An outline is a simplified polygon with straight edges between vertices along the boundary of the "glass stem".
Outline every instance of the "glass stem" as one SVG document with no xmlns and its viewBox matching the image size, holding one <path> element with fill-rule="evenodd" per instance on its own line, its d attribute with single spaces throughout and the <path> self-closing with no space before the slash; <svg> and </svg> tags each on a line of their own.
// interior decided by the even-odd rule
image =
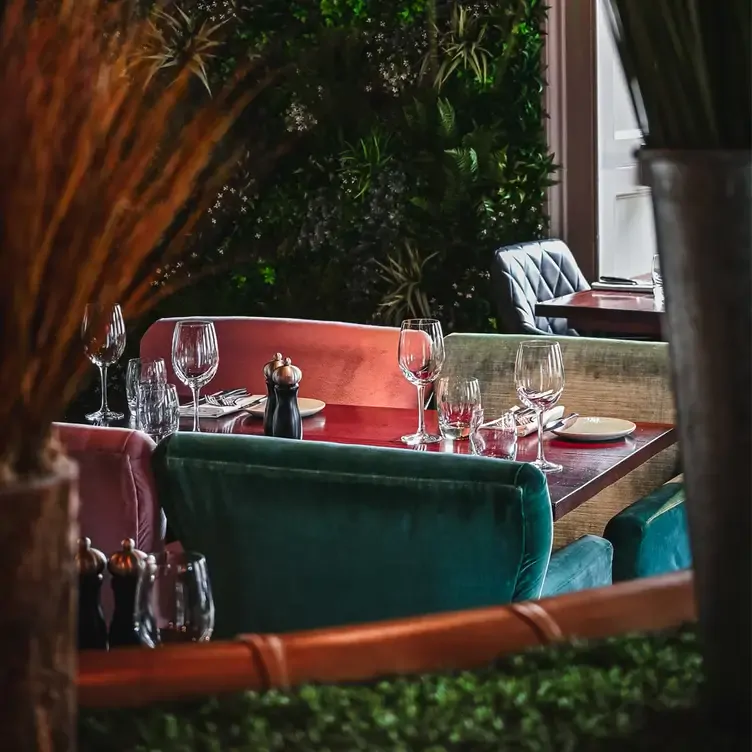
<svg viewBox="0 0 752 752">
<path fill-rule="evenodd" d="M 425 385 L 420 384 L 417 385 L 418 395 L 418 425 L 417 434 L 421 435 L 425 435 Z"/>
<path fill-rule="evenodd" d="M 191 388 L 193 399 L 193 414 L 193 432 L 200 432 L 199 409 L 199 399 L 200 387 L 191 386 Z"/>
<path fill-rule="evenodd" d="M 543 447 L 543 436 L 544 430 L 543 421 L 544 413 L 542 409 L 537 410 L 538 432 L 537 462 L 541 464 L 545 462 Z"/>
<path fill-rule="evenodd" d="M 107 365 L 101 365 L 99 369 L 100 371 L 101 393 L 101 401 L 100 412 L 105 416 L 109 411 L 107 396 Z"/>
</svg>

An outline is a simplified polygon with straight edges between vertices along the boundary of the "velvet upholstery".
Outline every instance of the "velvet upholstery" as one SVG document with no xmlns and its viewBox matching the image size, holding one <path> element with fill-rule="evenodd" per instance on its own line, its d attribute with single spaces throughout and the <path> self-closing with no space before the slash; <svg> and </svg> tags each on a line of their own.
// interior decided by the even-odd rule
<svg viewBox="0 0 752 752">
<path fill-rule="evenodd" d="M 214 321 L 218 340 L 220 360 L 217 373 L 208 388 L 213 391 L 244 386 L 254 393 L 266 393 L 262 369 L 278 350 L 291 359 L 303 372 L 299 396 L 319 399 L 329 403 L 362 406 L 417 408 L 417 390 L 404 379 L 397 362 L 399 328 L 332 322 L 290 319 L 245 317 L 200 317 Z M 174 377 L 171 360 L 171 346 L 174 327 L 178 319 L 161 319 L 154 323 L 141 339 L 140 353 L 143 358 L 164 357 L 168 372 L 168 380 L 176 384 L 181 395 L 188 396 L 189 390 Z"/>
<path fill-rule="evenodd" d="M 686 513 L 684 487 L 679 483 L 668 483 L 642 499 L 634 503 L 613 518 L 606 527 L 604 535 L 614 546 L 613 574 L 614 582 L 666 574 L 691 567 L 692 559 Z"/>
<path fill-rule="evenodd" d="M 581 337 L 550 337 L 561 344 L 565 374 L 565 388 L 560 402 L 568 412 L 576 412 L 583 416 L 602 416 L 657 423 L 675 424 L 675 413 L 667 343 L 616 340 Z M 445 337 L 446 359 L 443 374 L 474 376 L 479 379 L 487 420 L 518 402 L 514 384 L 514 363 L 519 344 L 530 337 L 521 335 L 479 334 L 452 334 Z M 554 528 L 555 550 L 587 534 L 602 536 L 605 526 L 612 517 L 637 499 L 642 498 L 678 473 L 678 443 L 649 460 L 557 522 Z"/>
<path fill-rule="evenodd" d="M 178 433 L 161 444 L 154 456 L 159 495 L 170 524 L 183 546 L 206 554 L 217 609 L 216 637 L 230 637 L 240 632 L 280 632 L 378 620 L 491 605 L 539 597 L 548 566 L 552 539 L 552 516 L 546 481 L 531 465 L 474 457 L 248 436 Z"/>
<path fill-rule="evenodd" d="M 611 542 L 598 536 L 586 535 L 567 546 L 553 553 L 551 559 L 540 597 L 551 597 L 571 592 L 606 586 L 612 584 L 612 565 L 614 550 Z"/>
</svg>

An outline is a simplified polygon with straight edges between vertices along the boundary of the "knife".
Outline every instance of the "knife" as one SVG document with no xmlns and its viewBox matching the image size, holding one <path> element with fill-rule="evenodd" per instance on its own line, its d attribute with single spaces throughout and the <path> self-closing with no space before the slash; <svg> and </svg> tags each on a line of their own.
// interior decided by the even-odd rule
<svg viewBox="0 0 752 752">
<path fill-rule="evenodd" d="M 579 413 L 573 413 L 563 417 L 544 426 L 544 432 L 552 431 L 570 427 L 579 417 Z"/>
<path fill-rule="evenodd" d="M 631 279 L 612 276 L 603 276 L 599 278 L 599 282 L 610 284 L 626 285 L 630 286 L 637 285 L 637 281 Z"/>
</svg>

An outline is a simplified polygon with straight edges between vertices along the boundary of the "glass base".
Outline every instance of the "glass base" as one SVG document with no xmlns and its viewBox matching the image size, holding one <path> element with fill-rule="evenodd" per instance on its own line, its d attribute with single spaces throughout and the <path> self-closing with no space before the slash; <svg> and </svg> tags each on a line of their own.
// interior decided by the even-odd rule
<svg viewBox="0 0 752 752">
<path fill-rule="evenodd" d="M 416 434 L 405 435 L 401 437 L 401 441 L 407 445 L 412 446 L 442 442 L 442 436 L 425 433 L 414 433 Z"/>
<path fill-rule="evenodd" d="M 105 422 L 123 419 L 125 417 L 123 413 L 110 410 L 104 411 L 100 410 L 85 415 L 87 421 L 94 422 Z"/>
<path fill-rule="evenodd" d="M 555 463 L 550 462 L 544 459 L 545 460 L 533 460 L 530 464 L 536 467 L 545 473 L 554 473 L 563 471 L 563 466 Z"/>
</svg>

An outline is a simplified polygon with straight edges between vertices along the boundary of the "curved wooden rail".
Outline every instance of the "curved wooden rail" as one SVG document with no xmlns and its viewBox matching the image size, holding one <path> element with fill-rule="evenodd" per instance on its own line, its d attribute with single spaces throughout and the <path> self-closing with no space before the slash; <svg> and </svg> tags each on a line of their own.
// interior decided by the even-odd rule
<svg viewBox="0 0 752 752">
<path fill-rule="evenodd" d="M 167 647 L 154 651 L 141 648 L 128 648 L 105 652 L 80 653 L 78 684 L 80 705 L 90 707 L 121 707 L 251 689 L 285 688 L 307 682 L 338 682 L 361 681 L 381 676 L 477 668 L 486 665 L 500 655 L 571 638 L 600 638 L 629 632 L 659 630 L 696 619 L 692 573 L 684 572 L 541 600 L 498 607 L 355 626 L 276 635 L 242 635 L 233 641 Z"/>
</svg>

